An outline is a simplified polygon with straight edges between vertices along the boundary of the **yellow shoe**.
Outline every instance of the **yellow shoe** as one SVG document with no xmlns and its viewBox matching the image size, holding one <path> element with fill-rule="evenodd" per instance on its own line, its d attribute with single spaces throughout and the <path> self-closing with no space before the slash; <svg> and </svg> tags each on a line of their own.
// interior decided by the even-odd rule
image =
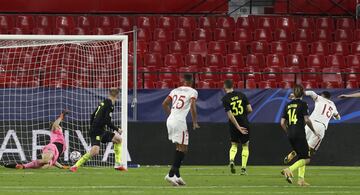
<svg viewBox="0 0 360 195">
<path fill-rule="evenodd" d="M 293 174 L 290 170 L 289 168 L 285 168 L 287 169 L 283 169 L 281 172 L 281 174 L 285 176 L 286 181 L 291 184 L 293 183 L 292 177 L 293 179 Z"/>
<path fill-rule="evenodd" d="M 304 179 L 299 179 L 297 183 L 298 183 L 298 185 L 303 187 L 310 186 L 309 182 L 308 184 Z"/>
</svg>

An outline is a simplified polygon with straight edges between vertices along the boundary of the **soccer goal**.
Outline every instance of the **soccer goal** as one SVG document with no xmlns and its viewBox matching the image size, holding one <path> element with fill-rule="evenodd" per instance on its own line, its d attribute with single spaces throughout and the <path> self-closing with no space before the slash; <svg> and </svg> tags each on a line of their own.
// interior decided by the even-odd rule
<svg viewBox="0 0 360 195">
<path fill-rule="evenodd" d="M 69 159 L 69 154 L 73 151 L 78 151 L 84 154 L 90 147 L 89 129 L 90 125 L 90 116 L 100 102 L 107 97 L 109 88 L 114 87 L 121 88 L 121 97 L 117 103 L 112 117 L 115 124 L 121 127 L 123 131 L 122 158 L 123 163 L 127 165 L 127 153 L 128 87 L 128 35 L 109 35 L 105 36 L 79 35 L 0 35 L 0 162 L 5 163 L 11 161 L 24 162 L 36 159 L 40 153 L 42 147 L 49 142 L 49 123 L 55 119 L 64 109 L 70 110 L 70 114 L 66 117 L 62 125 L 68 147 L 60 161 L 65 164 L 72 164 Z M 113 143 L 102 145 L 100 155 L 88 162 L 86 166 L 110 166 L 114 164 Z"/>
</svg>

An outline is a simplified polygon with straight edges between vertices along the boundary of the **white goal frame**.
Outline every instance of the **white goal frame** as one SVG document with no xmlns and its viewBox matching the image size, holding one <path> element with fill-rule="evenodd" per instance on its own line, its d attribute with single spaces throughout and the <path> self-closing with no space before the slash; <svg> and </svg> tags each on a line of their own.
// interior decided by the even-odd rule
<svg viewBox="0 0 360 195">
<path fill-rule="evenodd" d="M 122 60 L 121 65 L 122 65 L 121 70 L 122 75 L 121 78 L 121 118 L 122 140 L 122 160 L 123 165 L 127 167 L 128 155 L 127 139 L 128 133 L 128 36 L 126 35 L 6 35 L 2 34 L 4 35 L 0 35 L 0 40 L 23 40 L 32 41 L 30 40 L 37 41 L 67 41 L 71 42 L 82 41 L 121 41 L 121 50 L 122 54 L 121 59 Z M 13 46 L 16 47 L 23 47 L 21 46 Z"/>
</svg>

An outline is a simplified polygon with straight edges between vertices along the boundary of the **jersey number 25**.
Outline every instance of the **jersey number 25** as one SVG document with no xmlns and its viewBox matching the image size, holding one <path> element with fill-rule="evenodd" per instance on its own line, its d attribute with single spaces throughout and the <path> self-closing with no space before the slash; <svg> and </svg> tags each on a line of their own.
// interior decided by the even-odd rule
<svg viewBox="0 0 360 195">
<path fill-rule="evenodd" d="M 173 96 L 172 109 L 182 109 L 185 103 L 185 97 L 186 96 L 182 95 L 178 97 L 178 95 L 175 95 Z"/>
</svg>

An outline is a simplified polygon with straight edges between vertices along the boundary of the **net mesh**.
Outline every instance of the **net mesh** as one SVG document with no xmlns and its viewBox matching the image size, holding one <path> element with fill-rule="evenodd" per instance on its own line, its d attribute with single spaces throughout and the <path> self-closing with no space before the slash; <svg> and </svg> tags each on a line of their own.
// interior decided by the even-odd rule
<svg viewBox="0 0 360 195">
<path fill-rule="evenodd" d="M 66 164 L 73 164 L 69 159 L 71 151 L 78 151 L 84 154 L 90 147 L 89 129 L 90 125 L 90 115 L 101 101 L 106 98 L 110 87 L 121 87 L 122 77 L 122 46 L 121 41 L 63 41 L 43 40 L 39 41 L 29 40 L 0 40 L 0 158 L 0 162 L 26 162 L 38 158 L 41 153 L 41 148 L 49 142 L 49 125 L 65 108 L 71 111 L 62 124 L 68 147 L 64 154 L 60 158 L 59 162 Z M 114 159 L 112 144 L 103 144 L 99 156 L 90 161 L 85 165 L 92 166 L 102 166 L 113 165 Z M 119 99 L 114 108 L 113 121 L 117 126 L 121 127 L 121 104 Z"/>
</svg>

